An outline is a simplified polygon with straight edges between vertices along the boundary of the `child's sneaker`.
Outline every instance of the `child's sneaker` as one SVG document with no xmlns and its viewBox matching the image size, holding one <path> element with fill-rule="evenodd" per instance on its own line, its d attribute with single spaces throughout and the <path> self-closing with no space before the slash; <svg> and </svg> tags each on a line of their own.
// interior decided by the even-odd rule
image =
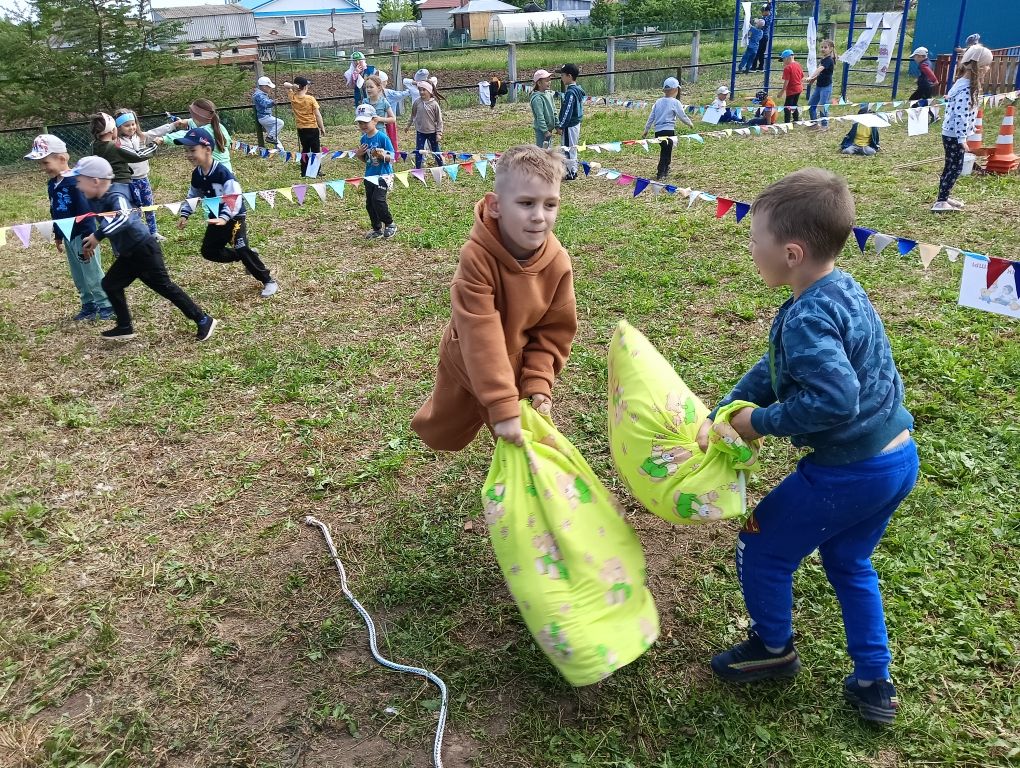
<svg viewBox="0 0 1020 768">
<path fill-rule="evenodd" d="M 202 319 L 197 322 L 197 333 L 196 335 L 197 341 L 202 342 L 207 340 L 210 338 L 219 322 L 208 315 L 204 315 Z"/>
<path fill-rule="evenodd" d="M 153 232 L 153 236 L 157 242 L 164 242 L 168 239 L 164 235 L 158 232 L 154 233 Z"/>
<path fill-rule="evenodd" d="M 119 326 L 101 333 L 101 337 L 106 340 L 118 342 L 125 342 L 137 336 L 131 327 L 121 327 Z"/>
<path fill-rule="evenodd" d="M 278 283 L 274 280 L 270 280 L 265 283 L 261 295 L 262 298 L 268 298 L 276 294 L 279 289 Z"/>
<path fill-rule="evenodd" d="M 383 232 L 383 238 L 389 239 L 393 237 L 397 232 L 397 228 L 395 224 L 391 224 L 386 226 Z"/>
<path fill-rule="evenodd" d="M 98 309 L 98 319 L 106 321 L 115 317 L 115 313 L 112 307 L 106 307 Z"/>
<path fill-rule="evenodd" d="M 767 649 L 759 636 L 752 630 L 747 640 L 713 657 L 711 663 L 713 671 L 719 678 L 732 682 L 749 682 L 772 678 L 787 678 L 795 676 L 799 671 L 801 666 L 797 652 L 791 639 L 779 653 L 773 653 Z"/>
<path fill-rule="evenodd" d="M 364 235 L 364 239 L 371 240 L 382 238 L 385 236 L 383 230 L 371 230 Z"/>
<path fill-rule="evenodd" d="M 96 319 L 98 311 L 94 304 L 87 304 L 82 306 L 78 314 L 72 319 L 76 322 L 92 321 Z"/>
<path fill-rule="evenodd" d="M 896 689 L 891 680 L 877 680 L 866 686 L 861 686 L 854 676 L 849 676 L 844 683 L 844 698 L 851 706 L 855 708 L 863 719 L 880 724 L 891 724 L 895 719 L 899 705 Z"/>
</svg>

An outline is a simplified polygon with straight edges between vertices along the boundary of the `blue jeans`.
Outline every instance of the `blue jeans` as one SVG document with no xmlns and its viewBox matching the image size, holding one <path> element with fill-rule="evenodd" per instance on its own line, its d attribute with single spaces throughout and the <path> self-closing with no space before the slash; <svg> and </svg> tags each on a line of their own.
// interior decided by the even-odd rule
<svg viewBox="0 0 1020 768">
<path fill-rule="evenodd" d="M 72 280 L 79 293 L 82 309 L 109 309 L 111 304 L 101 284 L 105 275 L 101 263 L 101 257 L 100 248 L 96 249 L 91 259 L 87 262 L 82 262 L 79 257 L 82 253 L 82 238 L 78 236 L 72 240 L 64 240 L 64 249 Z"/>
<path fill-rule="evenodd" d="M 792 637 L 792 578 L 801 561 L 818 548 L 827 577 L 840 602 L 849 652 L 860 680 L 888 679 L 891 659 L 878 578 L 870 559 L 896 508 L 915 485 L 918 469 L 916 444 L 910 440 L 887 453 L 842 466 L 823 466 L 806 457 L 799 462 L 795 470 L 759 503 L 738 537 L 736 557 L 737 573 L 754 630 L 768 647 L 783 647 Z"/>
<path fill-rule="evenodd" d="M 757 56 L 758 48 L 747 47 L 744 51 L 738 70 L 750 71 L 751 68 Z"/>
<path fill-rule="evenodd" d="M 817 118 L 816 110 L 821 113 L 822 118 L 822 125 L 827 126 L 828 124 L 829 104 L 831 100 L 832 92 L 832 84 L 828 86 L 822 87 L 815 86 L 812 90 L 809 102 L 809 112 L 811 121 Z"/>
<path fill-rule="evenodd" d="M 424 150 L 427 144 L 433 153 L 441 152 L 436 133 L 428 133 L 416 132 L 415 168 L 417 169 L 422 167 L 424 163 Z M 442 165 L 442 156 L 435 153 L 434 157 L 437 165 Z"/>
</svg>

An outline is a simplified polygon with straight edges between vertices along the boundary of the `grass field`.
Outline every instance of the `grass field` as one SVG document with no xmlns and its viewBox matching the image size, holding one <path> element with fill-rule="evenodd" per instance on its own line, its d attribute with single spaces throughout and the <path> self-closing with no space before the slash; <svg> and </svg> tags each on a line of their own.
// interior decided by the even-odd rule
<svg viewBox="0 0 1020 768">
<path fill-rule="evenodd" d="M 97 327 L 69 322 L 78 305 L 62 259 L 40 241 L 0 251 L 0 606 L 0 765 L 50 768 L 152 766 L 428 766 L 437 701 L 434 689 L 373 664 L 359 618 L 343 599 L 319 534 L 300 523 L 310 513 L 331 525 L 356 593 L 378 620 L 385 655 L 438 672 L 451 688 L 452 710 L 445 752 L 447 766 L 670 768 L 678 766 L 1001 766 L 1017 764 L 1020 735 L 1017 597 L 1020 329 L 1015 320 L 956 306 L 961 265 L 941 257 L 925 272 L 916 258 L 846 249 L 840 262 L 866 287 L 888 328 L 916 424 L 923 470 L 917 487 L 900 509 L 875 557 L 883 585 L 902 710 L 894 727 L 879 731 L 861 724 L 842 702 L 840 688 L 849 667 L 837 604 L 816 558 L 809 559 L 796 577 L 796 627 L 805 670 L 794 682 L 735 689 L 711 678 L 710 654 L 738 640 L 747 626 L 732 563 L 735 525 L 675 528 L 637 508 L 617 481 L 606 447 L 606 351 L 613 328 L 624 317 L 646 332 L 705 401 L 716 401 L 762 352 L 770 319 L 787 294 L 764 287 L 748 259 L 748 223 L 713 219 L 714 206 L 668 196 L 631 198 L 631 190 L 593 177 L 567 186 L 557 232 L 574 259 L 580 328 L 570 361 L 557 385 L 554 418 L 621 498 L 645 548 L 663 635 L 647 655 L 597 686 L 573 690 L 560 680 L 522 625 L 490 552 L 478 498 L 492 446 L 483 438 L 456 456 L 427 451 L 407 425 L 432 384 L 438 341 L 449 312 L 447 288 L 477 200 L 492 183 L 463 172 L 457 182 L 397 189 L 390 200 L 400 232 L 394 241 L 363 245 L 367 219 L 361 194 L 258 209 L 249 217 L 253 239 L 283 287 L 268 303 L 238 266 L 207 263 L 198 256 L 199 225 L 177 234 L 168 211 L 160 215 L 171 273 L 224 324 L 207 346 L 194 343 L 192 326 L 163 301 L 137 285 L 128 291 L 140 338 L 115 350 L 101 344 Z M 967 176 L 957 187 L 968 211 L 938 219 L 928 212 L 941 163 L 898 167 L 942 154 L 937 135 L 908 139 L 903 125 L 884 132 L 882 155 L 870 160 L 837 155 L 842 130 L 679 145 L 673 181 L 745 201 L 791 170 L 813 163 L 845 174 L 857 199 L 859 224 L 897 235 L 1016 259 L 1017 178 Z M 502 105 L 496 114 L 450 111 L 447 147 L 494 152 L 531 136 L 527 107 Z M 0 189 L 0 221 L 9 224 L 47 218 L 43 178 L 18 174 Z M 591 143 L 639 136 L 646 113 L 592 108 L 582 136 Z M 235 155 L 234 165 L 247 190 L 298 183 L 296 167 Z M 181 200 L 187 188 L 184 157 L 170 150 L 153 163 L 157 201 Z M 756 499 L 789 470 L 798 456 L 786 443 L 770 440 L 751 490 Z M 631 174 L 653 175 L 656 157 L 637 148 L 592 158 Z M 330 178 L 362 173 L 346 160 L 325 166 Z M 341 126 L 328 139 L 337 146 L 354 146 L 354 129 Z M 1002 110 L 985 113 L 986 132 L 994 136 Z"/>
</svg>

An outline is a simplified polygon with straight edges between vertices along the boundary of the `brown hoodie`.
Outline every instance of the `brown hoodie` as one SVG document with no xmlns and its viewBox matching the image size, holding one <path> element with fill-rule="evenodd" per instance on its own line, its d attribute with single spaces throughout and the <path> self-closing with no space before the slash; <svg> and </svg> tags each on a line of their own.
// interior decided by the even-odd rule
<svg viewBox="0 0 1020 768">
<path fill-rule="evenodd" d="M 439 364 L 449 366 L 478 400 L 490 424 L 519 416 L 519 399 L 538 394 L 550 396 L 554 378 L 565 364 L 577 326 L 575 298 L 569 256 L 551 232 L 542 248 L 525 263 L 518 262 L 503 246 L 497 220 L 487 217 L 484 198 L 475 205 L 475 222 L 467 243 L 461 248 L 459 264 L 451 286 L 452 317 L 441 344 Z"/>
</svg>

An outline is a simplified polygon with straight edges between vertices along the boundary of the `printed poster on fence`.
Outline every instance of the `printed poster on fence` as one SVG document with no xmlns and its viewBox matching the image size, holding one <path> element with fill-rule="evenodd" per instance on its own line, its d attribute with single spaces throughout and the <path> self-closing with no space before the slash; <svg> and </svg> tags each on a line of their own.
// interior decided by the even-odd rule
<svg viewBox="0 0 1020 768">
<path fill-rule="evenodd" d="M 982 258 L 966 255 L 964 263 L 959 298 L 959 305 L 1020 319 L 1020 285 L 1020 262 L 1014 262 L 998 276 L 989 287 L 987 279 L 990 262 Z"/>
</svg>

